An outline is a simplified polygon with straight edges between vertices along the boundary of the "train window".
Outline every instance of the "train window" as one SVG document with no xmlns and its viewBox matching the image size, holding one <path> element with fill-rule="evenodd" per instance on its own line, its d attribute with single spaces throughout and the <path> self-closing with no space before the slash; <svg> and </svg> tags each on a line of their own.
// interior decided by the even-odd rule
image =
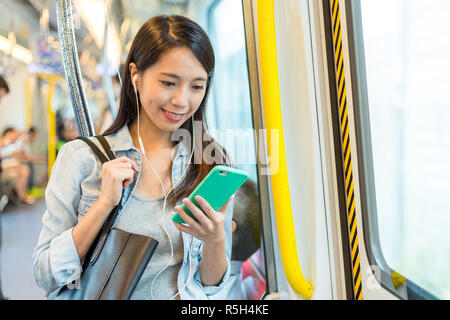
<svg viewBox="0 0 450 320">
<path fill-rule="evenodd" d="M 448 58 L 450 25 L 446 21 L 450 8 L 450 2 L 442 0 L 428 2 L 413 0 L 360 1 L 363 40 L 368 103 L 372 144 L 373 168 L 376 198 L 376 211 L 371 218 L 377 219 L 379 243 L 384 260 L 394 272 L 392 280 L 409 280 L 436 298 L 450 299 L 450 278 L 446 276 L 450 266 L 450 232 L 450 202 L 448 194 L 450 151 L 450 128 L 447 124 L 450 118 L 450 77 L 450 62 Z"/>
<path fill-rule="evenodd" d="M 244 27 L 241 2 L 230 0 L 222 0 L 217 6 L 210 16 L 211 20 L 210 29 L 211 38 L 216 54 L 217 63 L 214 77 L 212 102 L 215 108 L 209 108 L 212 123 L 216 124 L 218 139 L 223 139 L 223 143 L 228 149 L 232 150 L 233 160 L 243 168 L 251 172 L 251 178 L 256 181 L 256 149 L 254 141 L 249 82 L 247 70 L 247 63 Z M 233 21 L 232 26 L 226 21 Z"/>
<path fill-rule="evenodd" d="M 237 193 L 233 217 L 235 230 L 233 234 L 232 265 L 240 266 L 244 290 L 247 299 L 254 300 L 260 299 L 266 291 L 266 276 L 263 251 L 261 245 L 259 196 L 257 174 L 255 136 L 253 123 L 247 62 L 243 10 L 241 1 L 229 0 L 216 1 L 210 9 L 208 20 L 208 29 L 216 55 L 216 65 L 212 93 L 210 101 L 212 105 L 207 114 L 211 124 L 211 133 L 226 149 L 230 153 L 234 166 L 249 172 L 249 178 Z"/>
</svg>

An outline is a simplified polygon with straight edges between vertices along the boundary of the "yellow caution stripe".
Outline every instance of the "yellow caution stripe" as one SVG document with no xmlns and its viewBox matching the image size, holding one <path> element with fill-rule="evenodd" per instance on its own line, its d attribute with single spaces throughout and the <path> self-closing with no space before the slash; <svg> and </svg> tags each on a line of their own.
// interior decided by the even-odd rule
<svg viewBox="0 0 450 320">
<path fill-rule="evenodd" d="M 406 278 L 397 272 L 392 270 L 391 275 L 392 282 L 395 288 L 397 288 L 408 281 L 407 278 Z"/>
<path fill-rule="evenodd" d="M 344 164 L 345 175 L 346 201 L 348 216 L 348 225 L 349 229 L 352 266 L 352 271 L 354 290 L 354 299 L 359 300 L 363 299 L 360 264 L 357 226 L 354 193 L 352 162 L 349 132 L 349 121 L 347 109 L 347 95 L 345 81 L 345 74 L 343 57 L 342 36 L 341 30 L 339 0 L 330 0 L 333 35 L 333 39 L 337 86 L 340 121 L 342 148 L 342 152 Z"/>
</svg>

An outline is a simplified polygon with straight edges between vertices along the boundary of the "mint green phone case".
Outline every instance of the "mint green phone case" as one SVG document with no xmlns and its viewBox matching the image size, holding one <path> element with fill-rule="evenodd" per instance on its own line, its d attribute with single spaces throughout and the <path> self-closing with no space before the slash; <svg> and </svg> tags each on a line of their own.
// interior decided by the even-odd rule
<svg viewBox="0 0 450 320">
<path fill-rule="evenodd" d="M 199 195 L 205 199 L 211 206 L 214 210 L 218 211 L 227 201 L 242 185 L 248 178 L 248 173 L 242 170 L 220 165 L 214 167 L 197 187 L 188 198 L 200 209 L 202 210 L 201 206 L 194 200 L 195 196 Z M 173 222 L 185 223 L 177 212 L 172 218 Z M 197 221 L 189 209 L 183 204 L 181 206 L 188 215 Z"/>
</svg>

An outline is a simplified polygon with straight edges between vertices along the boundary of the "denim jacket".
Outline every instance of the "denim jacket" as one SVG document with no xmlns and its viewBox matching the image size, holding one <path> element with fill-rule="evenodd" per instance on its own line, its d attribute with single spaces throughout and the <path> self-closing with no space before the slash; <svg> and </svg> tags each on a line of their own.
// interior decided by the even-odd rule
<svg viewBox="0 0 450 320">
<path fill-rule="evenodd" d="M 46 210 L 42 219 L 43 227 L 40 234 L 38 242 L 33 254 L 34 273 L 37 285 L 46 291 L 50 299 L 56 296 L 62 287 L 79 278 L 82 271 L 82 266 L 72 236 L 72 229 L 96 201 L 100 193 L 101 185 L 101 163 L 86 143 L 80 140 L 74 140 L 64 145 L 59 152 L 55 163 L 45 192 Z M 216 299 L 224 296 L 230 276 L 230 260 L 232 240 L 231 225 L 234 203 L 234 198 L 228 205 L 225 219 L 227 270 L 220 283 L 216 286 L 204 286 L 200 280 L 199 269 L 202 251 L 202 242 L 191 235 L 182 232 L 184 255 L 183 262 L 178 275 L 178 290 L 182 289 L 189 277 L 190 281 L 180 293 L 180 299 Z M 139 170 L 135 175 L 132 184 L 125 188 L 120 204 L 121 208 L 126 206 L 138 182 L 142 161 L 141 153 L 135 147 L 127 126 L 126 125 L 115 133 L 105 137 L 117 157 L 126 156 L 138 164 Z M 177 145 L 176 153 L 172 167 L 172 180 L 174 185 L 178 183 L 189 161 L 190 152 L 182 142 Z M 92 139 L 95 144 L 100 145 L 96 139 Z M 176 204 L 182 205 L 182 198 Z"/>
</svg>

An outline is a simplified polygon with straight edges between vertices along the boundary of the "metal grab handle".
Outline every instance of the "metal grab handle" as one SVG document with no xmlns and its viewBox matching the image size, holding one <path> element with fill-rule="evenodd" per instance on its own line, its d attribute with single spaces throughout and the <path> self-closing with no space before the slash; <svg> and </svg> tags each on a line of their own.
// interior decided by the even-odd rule
<svg viewBox="0 0 450 320">
<path fill-rule="evenodd" d="M 274 0 L 258 0 L 257 5 L 259 48 L 261 74 L 262 92 L 264 111 L 265 125 L 268 132 L 272 129 L 279 130 L 280 145 L 275 149 L 279 154 L 279 163 L 277 172 L 271 175 L 271 179 L 275 212 L 283 266 L 288 281 L 295 292 L 306 299 L 311 299 L 313 291 L 311 284 L 304 278 L 299 264 L 289 189 L 284 140 L 279 85 L 275 25 Z M 272 140 L 268 138 L 268 145 L 269 158 L 271 158 Z"/>
<path fill-rule="evenodd" d="M 74 111 L 79 133 L 82 136 L 91 136 L 95 135 L 94 127 L 92 121 L 88 108 L 86 96 L 83 85 L 82 78 L 74 33 L 72 17 L 72 7 L 71 0 L 56 0 L 56 7 L 58 31 L 61 49 L 63 64 Z"/>
</svg>

